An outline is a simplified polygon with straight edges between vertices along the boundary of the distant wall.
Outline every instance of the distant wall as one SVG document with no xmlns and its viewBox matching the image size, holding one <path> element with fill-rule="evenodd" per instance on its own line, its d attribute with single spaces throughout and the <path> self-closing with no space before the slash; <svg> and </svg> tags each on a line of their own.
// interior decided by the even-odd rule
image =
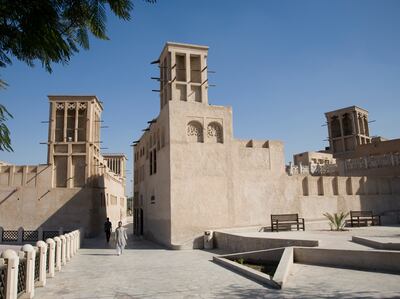
<svg viewBox="0 0 400 299">
<path fill-rule="evenodd" d="M 99 183 L 97 187 L 71 188 L 53 188 L 52 166 L 48 165 L 28 166 L 12 166 L 0 166 L 0 225 L 6 229 L 16 229 L 20 227 L 34 230 L 40 227 L 47 229 L 57 229 L 62 226 L 65 230 L 71 230 L 82 226 L 88 235 L 95 235 L 103 232 L 103 224 L 108 214 L 115 226 L 120 219 L 125 220 L 126 214 L 126 201 L 123 184 L 107 174 L 97 177 Z M 111 194 L 116 198 L 116 202 L 107 201 Z"/>
</svg>

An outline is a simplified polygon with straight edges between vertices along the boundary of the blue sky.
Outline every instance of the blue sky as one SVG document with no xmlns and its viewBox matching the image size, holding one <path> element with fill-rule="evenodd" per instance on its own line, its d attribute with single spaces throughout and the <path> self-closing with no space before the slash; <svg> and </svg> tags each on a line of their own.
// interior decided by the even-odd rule
<svg viewBox="0 0 400 299">
<path fill-rule="evenodd" d="M 159 0 L 155 5 L 136 0 L 132 22 L 123 22 L 110 15 L 108 19 L 109 41 L 91 40 L 91 49 L 77 54 L 67 66 L 54 65 L 53 74 L 48 74 L 38 63 L 34 69 L 14 60 L 13 65 L 1 71 L 1 78 L 9 82 L 8 90 L 0 92 L 0 103 L 6 105 L 15 118 L 7 123 L 11 129 L 14 153 L 0 152 L 0 159 L 19 164 L 46 163 L 46 147 L 39 143 L 47 140 L 47 124 L 40 123 L 48 118 L 47 94 L 96 94 L 104 103 L 103 119 L 109 128 L 102 131 L 103 145 L 113 152 L 124 152 L 129 156 L 128 169 L 132 169 L 132 150 L 129 143 L 138 138 L 149 120 L 158 114 L 159 106 L 158 95 L 150 90 L 158 87 L 149 77 L 157 75 L 158 69 L 149 63 L 157 58 L 166 40 L 209 45 L 209 69 L 217 71 L 208 78 L 216 87 L 210 88 L 210 104 L 233 106 L 234 134 L 236 138 L 275 139 L 284 141 L 287 162 L 297 152 L 322 149 L 327 145 L 324 112 L 356 104 L 370 111 L 371 134 L 394 138 L 399 137 L 400 85 L 400 1 L 379 0 L 293 1 L 282 0 L 218 1 Z"/>
</svg>

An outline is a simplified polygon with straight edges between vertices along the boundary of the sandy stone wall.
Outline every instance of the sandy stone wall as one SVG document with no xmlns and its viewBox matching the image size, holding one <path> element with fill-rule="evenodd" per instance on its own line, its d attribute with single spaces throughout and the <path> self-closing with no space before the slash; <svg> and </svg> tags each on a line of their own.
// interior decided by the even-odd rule
<svg viewBox="0 0 400 299">
<path fill-rule="evenodd" d="M 126 214 L 126 201 L 124 193 L 124 186 L 106 174 L 100 178 L 99 187 L 71 188 L 55 188 L 52 184 L 52 169 L 50 165 L 27 166 L 0 166 L 0 225 L 7 229 L 16 229 L 20 227 L 34 230 L 40 227 L 51 230 L 62 227 L 66 230 L 71 230 L 83 226 L 87 235 L 95 235 L 103 232 L 103 223 L 108 215 L 115 226 L 120 219 L 125 220 Z M 117 198 L 116 204 L 107 203 L 107 194 L 111 194 Z M 122 205 L 120 198 L 123 198 Z"/>
</svg>

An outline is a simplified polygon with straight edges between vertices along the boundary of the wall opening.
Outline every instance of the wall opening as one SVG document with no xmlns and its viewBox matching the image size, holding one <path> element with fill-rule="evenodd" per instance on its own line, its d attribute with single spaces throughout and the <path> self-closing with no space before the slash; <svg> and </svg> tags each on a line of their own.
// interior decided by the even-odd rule
<svg viewBox="0 0 400 299">
<path fill-rule="evenodd" d="M 334 177 L 331 182 L 332 184 L 332 189 L 333 195 L 339 195 L 338 186 L 338 178 L 336 177 Z"/>
<path fill-rule="evenodd" d="M 204 142 L 203 133 L 203 128 L 200 122 L 196 121 L 190 121 L 187 126 L 187 131 L 188 141 L 191 142 L 197 142 L 201 143 Z"/>
<path fill-rule="evenodd" d="M 341 133 L 340 122 L 337 116 L 333 116 L 331 119 L 331 130 L 332 138 L 340 137 L 342 135 Z"/>
<path fill-rule="evenodd" d="M 302 186 L 303 196 L 308 196 L 309 194 L 308 185 L 308 181 L 307 177 L 304 177 L 302 180 Z"/>
<path fill-rule="evenodd" d="M 83 187 L 85 184 L 85 175 L 86 165 L 85 156 L 73 156 L 72 159 L 72 164 L 73 182 L 73 186 L 76 187 Z"/>
<path fill-rule="evenodd" d="M 353 194 L 352 189 L 352 182 L 350 177 L 346 179 L 346 193 L 347 195 L 351 195 Z"/>
<path fill-rule="evenodd" d="M 223 130 L 222 125 L 216 122 L 211 122 L 207 127 L 207 136 L 210 142 L 215 143 L 223 143 Z"/>
<path fill-rule="evenodd" d="M 319 177 L 317 181 L 317 188 L 318 194 L 319 196 L 323 196 L 324 194 L 323 179 L 322 177 Z"/>
<path fill-rule="evenodd" d="M 78 110 L 78 141 L 86 141 L 86 120 L 87 122 L 86 110 L 87 109 L 83 108 Z"/>
<path fill-rule="evenodd" d="M 343 116 L 342 120 L 343 128 L 343 132 L 345 136 L 354 134 L 353 133 L 353 127 L 352 120 L 351 116 L 347 113 L 346 112 Z"/>
<path fill-rule="evenodd" d="M 186 58 L 185 54 L 176 54 L 176 79 L 177 81 L 186 82 Z"/>
<path fill-rule="evenodd" d="M 190 59 L 191 77 L 191 82 L 196 83 L 201 83 L 201 71 L 200 56 L 198 55 L 190 55 Z"/>
<path fill-rule="evenodd" d="M 62 104 L 57 104 L 56 113 L 55 135 L 55 141 L 57 142 L 61 142 L 63 141 L 64 127 L 64 105 Z"/>
<path fill-rule="evenodd" d="M 55 179 L 56 187 L 67 187 L 67 156 L 54 156 L 55 172 Z"/>
</svg>

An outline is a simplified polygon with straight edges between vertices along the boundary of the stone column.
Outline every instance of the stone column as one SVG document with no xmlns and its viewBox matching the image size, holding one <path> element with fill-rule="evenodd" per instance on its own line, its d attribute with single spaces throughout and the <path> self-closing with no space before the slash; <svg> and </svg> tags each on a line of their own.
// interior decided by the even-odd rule
<svg viewBox="0 0 400 299">
<path fill-rule="evenodd" d="M 173 51 L 171 51 L 170 54 L 171 59 L 170 64 L 171 86 L 170 84 L 171 96 L 171 100 L 178 100 L 179 102 L 179 99 L 175 99 L 176 93 L 176 53 Z"/>
<path fill-rule="evenodd" d="M 61 271 L 61 267 L 62 251 L 62 242 L 60 238 L 59 237 L 55 237 L 54 239 L 55 243 L 55 270 L 57 271 Z"/>
<path fill-rule="evenodd" d="M 25 244 L 20 250 L 24 252 L 26 259 L 26 289 L 25 293 L 23 297 L 26 298 L 33 298 L 34 296 L 34 292 L 35 266 L 35 262 L 36 252 L 33 246 L 29 244 Z"/>
<path fill-rule="evenodd" d="M 208 83 L 204 83 L 208 78 L 208 69 L 206 68 L 207 66 L 207 59 L 206 55 L 202 55 L 200 56 L 200 60 L 201 80 L 201 93 L 202 103 L 208 104 Z"/>
<path fill-rule="evenodd" d="M 6 282 L 5 299 L 16 299 L 17 297 L 18 276 L 18 272 L 19 258 L 15 251 L 10 249 L 9 249 L 2 252 L 1 257 L 6 261 L 7 267 L 7 277 Z"/>
<path fill-rule="evenodd" d="M 48 263 L 48 276 L 50 277 L 54 277 L 55 273 L 55 242 L 53 239 L 49 238 L 46 241 L 46 242 L 48 246 L 48 257 L 49 257 L 47 261 Z"/>
<path fill-rule="evenodd" d="M 66 263 L 66 239 L 65 235 L 61 235 L 60 237 L 62 245 L 61 248 L 61 264 L 64 266 Z"/>
<path fill-rule="evenodd" d="M 37 284 L 37 286 L 45 286 L 46 284 L 46 274 L 47 254 L 47 244 L 43 241 L 38 241 L 36 244 L 36 245 L 39 249 L 38 253 L 40 256 L 39 263 L 40 261 L 39 270 L 39 280 Z"/>
<path fill-rule="evenodd" d="M 186 52 L 184 53 L 185 57 L 185 64 L 186 82 L 186 100 L 189 101 L 190 101 L 189 96 L 191 93 L 191 84 L 188 82 L 191 82 L 191 72 L 190 57 L 190 53 Z"/>
</svg>

